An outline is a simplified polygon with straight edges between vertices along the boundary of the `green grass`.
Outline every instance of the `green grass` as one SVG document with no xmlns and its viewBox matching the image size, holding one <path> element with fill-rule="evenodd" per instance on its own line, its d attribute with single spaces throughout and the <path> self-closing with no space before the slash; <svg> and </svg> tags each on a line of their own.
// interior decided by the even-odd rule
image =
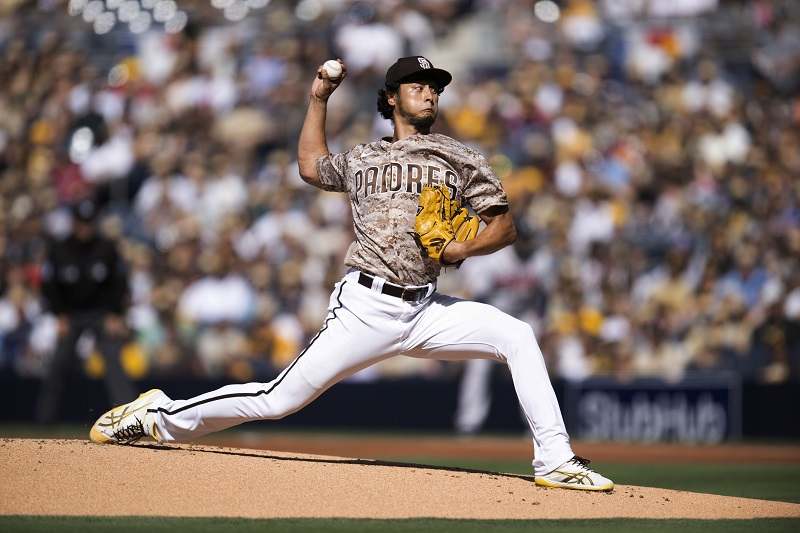
<svg viewBox="0 0 800 533">
<path fill-rule="evenodd" d="M 653 465 L 610 464 L 606 466 L 598 465 L 598 469 L 624 484 L 669 488 L 707 493 L 800 503 L 800 464 L 695 464 Z"/>
<path fill-rule="evenodd" d="M 665 488 L 697 492 L 800 503 L 800 464 L 646 464 L 592 463 L 592 467 L 620 484 Z M 450 459 L 423 457 L 410 458 L 404 457 L 395 460 L 423 464 L 449 466 L 531 475 L 532 467 L 525 462 L 513 461 Z"/>
<path fill-rule="evenodd" d="M 135 532 L 153 533 L 183 531 L 196 533 L 300 532 L 308 531 L 329 533 L 370 532 L 380 533 L 409 532 L 438 532 L 477 533 L 513 531 L 556 531 L 560 533 L 616 533 L 625 527 L 630 531 L 650 533 L 679 531 L 683 533 L 750 533 L 757 528 L 760 533 L 779 533 L 797 531 L 800 526 L 799 519 L 722 520 L 656 520 L 634 519 L 564 520 L 455 520 L 433 519 L 382 520 L 330 519 L 274 519 L 270 520 L 181 518 L 155 518 L 133 517 L 108 518 L 90 517 L 40 517 L 12 516 L 0 518 L 0 532 L 91 532 L 112 531 L 116 533 Z"/>
</svg>

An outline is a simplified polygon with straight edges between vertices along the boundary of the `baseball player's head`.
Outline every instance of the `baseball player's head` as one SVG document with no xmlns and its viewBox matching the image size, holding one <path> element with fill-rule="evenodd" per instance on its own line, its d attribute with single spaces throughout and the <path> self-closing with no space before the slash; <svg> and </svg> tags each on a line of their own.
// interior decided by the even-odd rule
<svg viewBox="0 0 800 533">
<path fill-rule="evenodd" d="M 451 74 L 443 69 L 434 68 L 429 60 L 421 56 L 399 58 L 387 71 L 385 79 L 385 87 L 379 91 L 377 105 L 379 113 L 385 118 L 393 121 L 402 120 L 422 131 L 428 131 L 435 121 L 438 113 L 438 97 L 452 79 Z"/>
<path fill-rule="evenodd" d="M 98 205 L 91 199 L 85 199 L 70 206 L 70 209 L 72 214 L 73 234 L 80 240 L 86 241 L 91 239 L 95 233 L 95 223 L 98 213 Z"/>
</svg>

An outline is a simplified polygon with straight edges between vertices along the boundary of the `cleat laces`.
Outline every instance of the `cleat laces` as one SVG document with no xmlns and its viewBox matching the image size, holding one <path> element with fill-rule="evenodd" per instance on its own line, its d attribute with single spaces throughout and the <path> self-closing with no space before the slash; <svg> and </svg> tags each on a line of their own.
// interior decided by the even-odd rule
<svg viewBox="0 0 800 533">
<path fill-rule="evenodd" d="M 588 466 L 591 462 L 591 460 L 576 455 L 567 462 L 577 466 L 582 469 L 585 473 L 584 475 L 588 477 L 590 473 L 591 474 L 596 473 Z"/>
<path fill-rule="evenodd" d="M 592 469 L 587 467 L 591 462 L 590 460 L 576 455 L 568 462 L 588 470 Z"/>
<path fill-rule="evenodd" d="M 572 482 L 579 484 L 586 484 L 587 481 L 589 485 L 594 485 L 591 475 L 596 473 L 588 466 L 591 462 L 590 460 L 576 455 L 567 462 L 573 464 L 579 467 L 581 471 L 574 473 L 563 481 Z"/>
<path fill-rule="evenodd" d="M 120 444 L 132 444 L 146 436 L 146 433 L 142 422 L 138 417 L 134 417 L 136 422 L 120 428 L 113 433 L 112 436 L 115 441 Z"/>
</svg>

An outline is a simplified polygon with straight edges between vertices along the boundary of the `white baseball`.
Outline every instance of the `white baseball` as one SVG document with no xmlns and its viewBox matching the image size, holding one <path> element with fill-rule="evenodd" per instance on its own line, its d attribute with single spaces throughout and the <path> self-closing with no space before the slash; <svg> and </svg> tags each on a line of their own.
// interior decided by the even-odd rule
<svg viewBox="0 0 800 533">
<path fill-rule="evenodd" d="M 334 80 L 339 78 L 342 74 L 342 65 L 336 60 L 328 60 L 323 64 L 323 68 L 327 74 L 328 78 Z"/>
</svg>

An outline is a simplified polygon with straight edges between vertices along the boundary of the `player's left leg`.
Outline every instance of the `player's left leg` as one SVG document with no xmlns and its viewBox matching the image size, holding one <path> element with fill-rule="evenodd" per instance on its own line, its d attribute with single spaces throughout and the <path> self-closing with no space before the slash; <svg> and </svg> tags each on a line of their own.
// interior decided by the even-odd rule
<svg viewBox="0 0 800 533">
<path fill-rule="evenodd" d="M 531 327 L 527 324 L 489 305 L 436 294 L 433 300 L 418 313 L 407 341 L 407 356 L 455 360 L 478 358 L 494 359 L 508 365 L 520 403 L 533 435 L 535 454 L 533 465 L 537 478 L 562 469 L 577 459 L 572 450 L 556 396 L 551 385 L 543 357 Z M 594 481 L 606 489 L 613 487 L 613 483 L 595 474 Z M 591 471 L 583 465 L 580 470 Z M 570 488 L 592 488 L 575 486 Z"/>
<path fill-rule="evenodd" d="M 160 442 L 185 442 L 250 421 L 279 419 L 300 410 L 337 382 L 365 367 L 399 353 L 401 349 L 398 339 L 402 338 L 404 325 L 403 317 L 407 306 L 401 299 L 380 294 L 357 283 L 358 272 L 349 274 L 337 284 L 331 296 L 328 315 L 322 327 L 309 344 L 275 379 L 267 383 L 233 384 L 186 400 L 172 400 L 159 390 L 149 391 L 130 403 L 116 407 L 100 417 L 90 432 L 91 440 L 103 443 L 129 443 L 143 437 L 151 437 Z"/>
</svg>

